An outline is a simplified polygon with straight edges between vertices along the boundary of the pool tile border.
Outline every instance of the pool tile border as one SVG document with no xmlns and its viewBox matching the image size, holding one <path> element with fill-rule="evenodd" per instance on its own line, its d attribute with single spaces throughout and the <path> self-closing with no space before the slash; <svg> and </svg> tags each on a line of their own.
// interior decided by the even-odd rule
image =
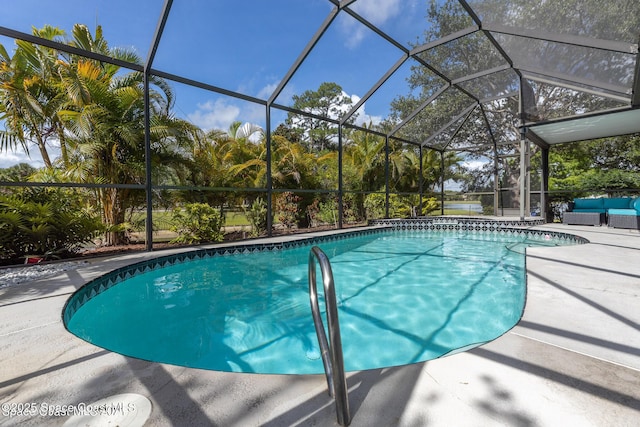
<svg viewBox="0 0 640 427">
<path fill-rule="evenodd" d="M 532 229 L 530 227 L 544 224 L 543 219 L 511 220 L 493 220 L 477 219 L 465 217 L 447 217 L 445 218 L 436 217 L 432 218 L 402 219 L 383 219 L 370 221 L 370 225 L 387 227 L 402 230 L 441 230 L 499 233 L 505 235 L 528 235 L 530 239 L 546 240 L 550 237 L 556 238 L 566 242 L 581 244 L 590 243 L 587 239 L 572 234 L 553 231 L 549 231 Z"/>
<path fill-rule="evenodd" d="M 65 327 L 78 309 L 99 294 L 107 290 L 113 286 L 138 274 L 186 262 L 214 257 L 282 250 L 340 240 L 357 236 L 369 235 L 387 232 L 391 230 L 416 231 L 466 231 L 476 233 L 497 233 L 502 236 L 513 235 L 525 235 L 534 240 L 545 240 L 552 237 L 574 244 L 588 243 L 588 240 L 571 234 L 523 228 L 538 224 L 538 222 L 524 221 L 481 221 L 464 218 L 447 218 L 445 219 L 425 219 L 379 220 L 371 221 L 370 225 L 378 227 L 330 234 L 291 239 L 287 241 L 260 243 L 240 243 L 235 245 L 192 250 L 186 252 L 158 257 L 118 268 L 88 282 L 75 292 L 66 302 L 62 312 L 62 319 Z"/>
<path fill-rule="evenodd" d="M 88 282 L 70 296 L 64 307 L 62 316 L 65 327 L 76 312 L 81 307 L 94 297 L 115 285 L 136 275 L 158 269 L 191 261 L 223 256 L 229 256 L 262 252 L 267 251 L 276 251 L 340 240 L 352 237 L 380 233 L 386 228 L 375 228 L 364 230 L 358 230 L 319 236 L 314 236 L 278 242 L 258 243 L 254 244 L 248 243 L 240 243 L 235 245 L 202 249 L 198 249 L 176 254 L 162 256 L 118 268 Z"/>
</svg>

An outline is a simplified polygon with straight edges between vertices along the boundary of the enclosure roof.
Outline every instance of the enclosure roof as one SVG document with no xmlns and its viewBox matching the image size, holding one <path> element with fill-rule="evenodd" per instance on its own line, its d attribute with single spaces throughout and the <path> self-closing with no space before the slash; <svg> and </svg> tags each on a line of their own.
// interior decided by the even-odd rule
<svg viewBox="0 0 640 427">
<path fill-rule="evenodd" d="M 529 130 L 546 142 L 552 144 L 570 142 L 609 137 L 627 134 L 640 133 L 640 109 L 619 111 L 581 117 L 574 117 L 559 121 L 538 126 L 533 126 Z"/>
<path fill-rule="evenodd" d="M 211 105 L 211 113 L 221 114 L 220 106 L 231 108 L 237 100 L 273 112 L 265 116 L 278 119 L 276 112 L 292 112 L 295 98 L 325 82 L 336 82 L 353 100 L 353 109 L 339 116 L 325 117 L 333 123 L 359 127 L 368 121 L 385 125 L 383 133 L 401 140 L 441 150 L 462 150 L 470 146 L 500 146 L 518 141 L 518 128 L 528 128 L 534 142 L 544 145 L 640 132 L 640 69 L 638 65 L 638 42 L 640 34 L 640 3 L 636 0 L 545 0 L 342 0 L 248 0 L 232 2 L 219 0 L 151 0 L 143 2 L 112 0 L 107 7 L 97 1 L 57 0 L 54 7 L 37 0 L 22 0 L 0 16 L 0 43 L 9 45 L 6 37 L 44 44 L 78 54 L 61 40 L 48 41 L 32 35 L 32 29 L 48 24 L 70 30 L 73 23 L 101 24 L 111 45 L 135 48 L 141 58 L 140 64 L 125 63 L 93 53 L 88 56 L 157 75 L 178 83 L 178 110 L 196 118 L 193 109 Z M 189 97 L 194 88 L 225 97 L 223 101 Z M 245 113 L 249 120 L 264 122 L 265 118 Z M 190 106 L 181 100 L 192 99 Z"/>
</svg>

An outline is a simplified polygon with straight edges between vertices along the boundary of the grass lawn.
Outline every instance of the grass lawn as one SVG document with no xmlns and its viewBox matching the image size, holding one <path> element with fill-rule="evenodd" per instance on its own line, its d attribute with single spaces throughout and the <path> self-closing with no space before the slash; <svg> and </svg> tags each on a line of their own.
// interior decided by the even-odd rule
<svg viewBox="0 0 640 427">
<path fill-rule="evenodd" d="M 447 208 L 447 205 L 473 205 L 474 207 L 479 206 L 481 202 L 478 200 L 446 200 L 445 203 L 444 215 L 450 215 L 454 216 L 458 215 L 462 215 L 466 216 L 471 215 L 483 215 L 476 210 Z M 431 215 L 440 215 L 440 208 L 435 211 L 429 214 Z"/>
<path fill-rule="evenodd" d="M 225 214 L 225 226 L 236 226 L 251 225 L 243 212 L 237 211 L 226 211 Z"/>
<path fill-rule="evenodd" d="M 153 213 L 153 222 L 157 230 L 167 230 L 171 228 L 172 222 L 172 215 L 171 211 L 154 210 Z M 244 213 L 240 211 L 225 211 L 225 226 L 233 226 L 250 225 Z M 146 212 L 135 212 L 132 217 L 132 221 L 135 222 L 142 223 L 146 215 Z"/>
<path fill-rule="evenodd" d="M 153 212 L 153 221 L 155 230 L 154 235 L 154 242 L 170 241 L 174 236 L 174 233 L 169 231 L 172 225 L 172 215 L 171 211 L 157 210 Z M 249 226 L 250 224 L 244 212 L 235 210 L 225 211 L 225 226 L 229 227 L 244 226 Z M 445 208 L 444 215 L 479 215 L 478 213 L 467 209 L 449 209 Z M 146 213 L 144 212 L 136 212 L 132 218 L 132 222 L 143 223 Z M 475 205 L 481 203 L 478 201 L 447 201 L 446 204 L 470 204 Z M 429 214 L 436 216 L 441 214 L 439 209 Z M 135 234 L 139 234 L 143 232 L 142 230 Z"/>
<path fill-rule="evenodd" d="M 446 209 L 445 207 L 444 211 L 444 215 L 450 215 L 454 216 L 459 215 L 479 215 L 479 213 L 472 211 L 470 214 L 469 210 L 453 209 Z"/>
</svg>

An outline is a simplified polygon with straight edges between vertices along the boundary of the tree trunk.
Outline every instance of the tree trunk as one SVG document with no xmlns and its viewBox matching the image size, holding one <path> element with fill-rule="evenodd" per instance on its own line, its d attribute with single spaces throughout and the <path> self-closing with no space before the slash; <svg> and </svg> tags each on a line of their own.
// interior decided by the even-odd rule
<svg viewBox="0 0 640 427">
<path fill-rule="evenodd" d="M 64 129 L 62 125 L 58 125 L 57 128 L 58 140 L 59 138 L 61 153 L 61 157 L 63 162 L 63 166 L 65 170 L 69 169 L 69 160 L 67 148 L 65 140 Z"/>
<path fill-rule="evenodd" d="M 52 165 L 45 143 L 40 134 L 37 134 L 36 137 L 37 141 L 36 141 L 42 158 L 45 166 L 47 169 L 51 169 Z"/>
<path fill-rule="evenodd" d="M 105 234 L 105 246 L 113 246 L 127 244 L 128 240 L 125 230 L 121 230 L 119 226 L 125 222 L 125 210 L 122 205 L 122 196 L 119 189 L 110 189 L 103 189 L 101 193 L 104 221 L 108 231 Z"/>
</svg>

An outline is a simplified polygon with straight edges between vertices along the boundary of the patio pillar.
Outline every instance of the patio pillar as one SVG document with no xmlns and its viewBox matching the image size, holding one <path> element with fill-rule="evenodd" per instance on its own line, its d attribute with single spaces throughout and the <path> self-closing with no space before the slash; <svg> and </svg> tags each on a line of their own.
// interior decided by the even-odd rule
<svg viewBox="0 0 640 427">
<path fill-rule="evenodd" d="M 494 164 L 493 168 L 494 180 L 493 190 L 494 194 L 493 203 L 493 215 L 498 217 L 499 207 L 500 188 L 499 175 L 499 158 L 496 146 L 494 143 Z"/>
<path fill-rule="evenodd" d="M 265 137 L 266 151 L 266 171 L 267 215 L 266 221 L 267 227 L 267 236 L 272 238 L 273 218 L 272 206 L 273 202 L 272 179 L 272 165 L 271 134 L 271 127 L 270 123 L 271 117 L 270 111 L 272 106 L 267 105 L 265 110 L 266 118 L 266 133 Z"/>
<path fill-rule="evenodd" d="M 159 44 L 172 6 L 173 0 L 165 0 L 159 20 L 153 36 L 151 45 L 147 55 L 143 70 L 143 88 L 144 92 L 143 96 L 144 108 L 144 140 L 145 162 L 145 187 L 146 209 L 145 232 L 145 247 L 146 251 L 153 251 L 153 193 L 151 151 L 151 132 L 150 134 L 151 121 L 150 76 L 152 67 Z"/>
<path fill-rule="evenodd" d="M 550 204 L 548 198 L 549 170 L 549 148 L 545 147 L 541 149 L 541 200 L 540 204 L 541 206 L 541 215 L 545 223 L 546 222 L 553 222 L 553 216 L 549 214 Z"/>
<path fill-rule="evenodd" d="M 390 169 L 389 160 L 390 156 L 389 137 L 385 135 L 385 219 L 390 217 L 389 213 L 390 185 Z"/>
<path fill-rule="evenodd" d="M 440 184 L 441 200 L 441 215 L 444 215 L 445 193 L 444 187 L 445 183 L 445 166 L 444 151 L 440 151 L 441 169 L 441 180 Z"/>
<path fill-rule="evenodd" d="M 338 229 L 343 229 L 343 190 L 344 192 L 343 185 L 343 129 L 342 124 L 338 124 L 338 195 L 337 199 L 338 207 Z"/>
<path fill-rule="evenodd" d="M 150 122 L 150 93 L 149 70 L 146 68 L 143 76 L 144 94 L 144 134 L 145 168 L 145 190 L 146 204 L 145 237 L 145 251 L 153 251 L 153 204 L 152 169 L 151 155 L 152 153 L 151 147 Z"/>
<path fill-rule="evenodd" d="M 527 181 L 527 157 L 526 152 L 527 148 L 526 135 L 526 128 L 522 127 L 520 130 L 520 201 L 519 205 L 520 211 L 520 219 L 522 222 L 525 218 L 526 199 L 527 195 L 526 193 Z"/>
<path fill-rule="evenodd" d="M 422 145 L 419 145 L 419 179 L 418 183 L 419 187 L 419 200 L 418 211 L 415 216 L 422 216 L 423 214 L 423 157 L 423 149 Z"/>
<path fill-rule="evenodd" d="M 519 101 L 520 131 L 520 188 L 519 190 L 520 196 L 519 210 L 521 222 L 525 219 L 525 213 L 528 209 L 530 212 L 528 189 L 529 166 L 528 145 L 526 137 L 526 112 L 532 100 L 530 92 L 531 88 L 525 79 L 520 74 Z"/>
</svg>

